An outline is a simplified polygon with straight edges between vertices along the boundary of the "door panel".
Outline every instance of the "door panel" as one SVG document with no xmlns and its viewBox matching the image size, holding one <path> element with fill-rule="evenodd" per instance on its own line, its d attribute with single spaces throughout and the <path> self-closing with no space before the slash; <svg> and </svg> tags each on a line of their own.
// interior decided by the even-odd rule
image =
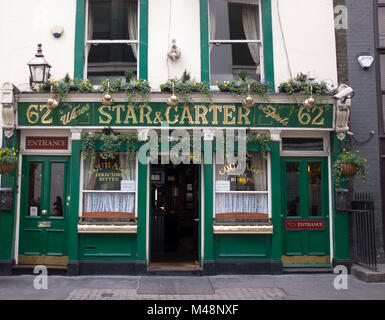
<svg viewBox="0 0 385 320">
<path fill-rule="evenodd" d="M 325 261 L 329 261 L 329 225 L 328 166 L 327 158 L 292 158 L 282 158 L 282 184 L 283 188 L 282 193 L 282 228 L 283 232 L 282 243 L 282 248 L 283 252 L 282 261 L 286 265 L 325 264 Z"/>
<path fill-rule="evenodd" d="M 21 197 L 20 210 L 20 230 L 19 263 L 46 263 L 60 264 L 66 261 L 67 251 L 68 245 L 67 240 L 68 206 L 64 205 L 69 194 L 69 157 L 29 156 L 23 156 L 22 173 L 21 194 L 27 196 Z M 55 256 L 62 257 L 55 261 Z M 52 257 L 47 259 L 47 255 Z"/>
</svg>

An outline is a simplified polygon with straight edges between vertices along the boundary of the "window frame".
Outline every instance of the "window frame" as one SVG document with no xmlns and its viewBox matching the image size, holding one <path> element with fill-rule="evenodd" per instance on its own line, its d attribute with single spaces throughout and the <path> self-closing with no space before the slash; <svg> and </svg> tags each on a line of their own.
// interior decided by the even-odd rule
<svg viewBox="0 0 385 320">
<path fill-rule="evenodd" d="M 87 45 L 110 44 L 124 44 L 128 45 L 133 44 L 138 44 L 138 55 L 136 69 L 138 75 L 139 73 L 139 57 L 140 59 L 139 50 L 139 46 L 140 40 L 139 42 L 140 30 L 140 0 L 137 0 L 138 16 L 138 29 L 137 40 L 118 39 L 114 40 L 97 40 L 99 39 L 92 40 L 88 40 L 88 20 L 89 14 L 90 0 L 85 0 L 85 24 L 84 31 L 85 29 L 84 36 L 84 62 L 83 71 L 84 79 L 88 79 L 88 55 L 87 53 L 88 49 Z"/>
<path fill-rule="evenodd" d="M 86 41 L 87 30 L 86 21 L 86 8 L 85 8 L 87 0 L 76 0 L 75 35 L 74 62 L 74 78 L 85 78 L 86 74 L 84 71 L 86 65 L 85 58 L 86 58 L 85 54 L 87 46 Z M 148 0 L 138 0 L 138 53 L 137 66 L 138 78 L 145 80 L 148 80 Z"/>
<path fill-rule="evenodd" d="M 242 44 L 255 43 L 259 44 L 260 60 L 260 80 L 263 81 L 265 80 L 265 74 L 264 51 L 263 38 L 264 33 L 263 24 L 263 20 L 261 0 L 225 0 L 229 3 L 235 3 L 256 5 L 258 6 L 259 20 L 259 26 L 260 30 L 259 35 L 260 40 L 246 40 L 248 39 L 240 40 L 236 40 L 214 39 L 216 40 L 210 38 L 210 13 L 208 16 L 208 27 L 209 47 L 212 43 L 215 46 L 230 44 Z M 215 85 L 211 85 L 211 58 L 209 52 L 209 68 L 210 86 L 215 89 L 219 88 Z M 210 0 L 208 2 L 208 10 L 210 5 Z M 235 65 L 232 65 L 233 69 Z"/>
<path fill-rule="evenodd" d="M 108 221 L 92 222 L 82 221 L 84 208 L 83 207 L 83 197 L 84 193 L 126 193 L 124 194 L 135 193 L 135 203 L 134 207 L 135 213 L 134 218 L 135 216 L 135 225 L 138 218 L 138 152 L 135 152 L 135 191 L 108 190 L 87 190 L 83 188 L 84 178 L 84 164 L 85 158 L 84 160 L 82 156 L 82 152 L 80 157 L 81 161 L 80 166 L 80 179 L 79 185 L 80 183 L 79 192 L 79 217 L 78 217 L 82 224 L 87 224 L 91 225 L 98 224 L 107 224 L 107 225 L 111 224 L 128 225 L 133 223 L 131 222 L 120 222 Z M 118 151 L 123 153 L 127 152 L 126 150 Z M 101 152 L 100 150 L 95 152 Z"/>
<path fill-rule="evenodd" d="M 216 194 L 219 193 L 245 194 L 267 194 L 267 217 L 270 222 L 272 218 L 272 190 L 271 185 L 272 187 L 271 178 L 271 152 L 267 152 L 266 166 L 267 187 L 267 191 L 216 191 L 216 164 L 217 166 L 216 159 L 216 152 L 214 152 L 213 157 L 213 219 L 217 218 L 216 217 Z M 262 151 L 251 150 L 247 150 L 250 152 L 254 152 L 258 153 Z M 253 223 L 246 223 L 249 224 L 255 224 Z"/>
</svg>

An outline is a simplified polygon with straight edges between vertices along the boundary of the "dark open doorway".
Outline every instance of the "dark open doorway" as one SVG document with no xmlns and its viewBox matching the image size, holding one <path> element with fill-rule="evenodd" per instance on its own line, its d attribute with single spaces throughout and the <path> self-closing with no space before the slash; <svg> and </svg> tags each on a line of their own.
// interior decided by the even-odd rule
<svg viewBox="0 0 385 320">
<path fill-rule="evenodd" d="M 169 164 L 167 165 L 151 165 L 151 264 L 166 264 L 170 265 L 189 264 L 199 265 L 198 250 L 199 188 L 199 170 L 200 166 L 191 164 L 187 165 L 182 164 L 178 165 Z"/>
</svg>

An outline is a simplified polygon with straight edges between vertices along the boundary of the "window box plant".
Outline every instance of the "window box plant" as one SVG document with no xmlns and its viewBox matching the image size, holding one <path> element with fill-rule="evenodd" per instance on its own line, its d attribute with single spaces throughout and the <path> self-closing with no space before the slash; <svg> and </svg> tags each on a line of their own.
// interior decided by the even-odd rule
<svg viewBox="0 0 385 320">
<path fill-rule="evenodd" d="M 309 96 L 313 94 L 317 96 L 323 96 L 328 95 L 331 93 L 328 88 L 326 82 L 322 81 L 321 82 L 309 80 L 307 75 L 300 73 L 295 79 L 291 79 L 283 82 L 279 85 L 278 89 L 280 93 L 286 93 L 290 95 L 297 93 L 301 93 Z"/>
<path fill-rule="evenodd" d="M 15 150 L 12 146 L 12 148 L 4 148 L 0 149 L 0 174 L 7 174 L 11 173 L 14 169 L 16 165 L 18 159 L 17 152 L 19 151 Z"/>
<path fill-rule="evenodd" d="M 229 92 L 235 95 L 242 96 L 246 96 L 248 93 L 248 87 L 250 84 L 250 93 L 255 94 L 266 94 L 269 84 L 268 82 L 260 81 L 248 78 L 246 71 L 240 71 L 238 74 L 238 78 L 231 81 L 216 82 L 220 91 L 223 92 Z"/>
<path fill-rule="evenodd" d="M 182 102 L 190 102 L 191 99 L 190 96 L 193 92 L 199 93 L 209 100 L 211 99 L 211 92 L 209 84 L 205 82 L 199 82 L 191 79 L 190 73 L 185 70 L 180 79 L 175 78 L 168 81 L 166 83 L 160 84 L 160 88 L 162 92 L 171 92 L 174 83 L 174 90 L 176 95 L 180 97 Z"/>
<path fill-rule="evenodd" d="M 359 149 L 354 152 L 343 149 L 343 153 L 339 155 L 333 166 L 332 172 L 333 180 L 336 186 L 340 186 L 342 183 L 346 182 L 347 178 L 353 177 L 357 174 L 362 177 L 363 182 L 367 182 L 368 178 L 367 177 L 367 172 L 368 168 L 367 159 L 360 156 Z"/>
</svg>

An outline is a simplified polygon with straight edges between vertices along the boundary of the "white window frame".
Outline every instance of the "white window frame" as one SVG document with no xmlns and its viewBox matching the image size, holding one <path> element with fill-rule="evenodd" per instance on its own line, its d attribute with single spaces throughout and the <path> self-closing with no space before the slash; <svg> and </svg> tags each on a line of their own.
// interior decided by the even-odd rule
<svg viewBox="0 0 385 320">
<path fill-rule="evenodd" d="M 209 38 L 209 44 L 218 45 L 222 44 L 253 43 L 258 43 L 260 52 L 260 73 L 261 81 L 265 80 L 264 58 L 263 41 L 263 22 L 261 0 L 227 0 L 228 4 L 229 2 L 238 3 L 258 5 L 259 10 L 260 40 L 230 40 L 218 39 L 212 40 L 214 39 Z M 210 84 L 211 82 L 211 55 L 209 55 L 210 75 Z M 214 89 L 218 89 L 218 85 L 210 85 L 210 87 Z M 210 38 L 210 20 L 208 26 L 209 30 L 208 34 Z M 208 16 L 210 17 L 210 13 Z"/>
<path fill-rule="evenodd" d="M 213 217 L 215 220 L 216 214 L 216 194 L 224 193 L 241 194 L 267 194 L 268 197 L 267 202 L 268 209 L 267 212 L 268 218 L 271 219 L 272 218 L 272 214 L 271 207 L 272 206 L 271 199 L 271 154 L 269 151 L 267 154 L 267 160 L 266 158 L 267 163 L 266 167 L 267 173 L 267 190 L 265 191 L 216 191 L 216 156 L 216 152 L 214 152 L 214 160 L 213 164 L 214 168 L 213 180 L 214 178 L 213 184 L 214 188 L 213 189 Z M 249 151 L 252 152 L 259 152 L 257 151 Z"/>
<path fill-rule="evenodd" d="M 80 189 L 79 204 L 79 218 L 82 218 L 83 210 L 83 194 L 86 193 L 127 193 L 125 194 L 134 193 L 135 195 L 135 208 L 134 206 L 135 214 L 135 220 L 137 220 L 138 212 L 138 197 L 137 193 L 138 187 L 138 152 L 135 152 L 135 191 L 131 191 L 111 190 L 91 190 L 83 189 L 84 177 L 84 160 L 81 153 L 80 177 L 80 186 L 79 191 Z M 110 222 L 107 221 L 102 223 L 109 224 L 114 222 Z M 87 224 L 87 222 L 83 222 L 83 224 Z M 126 151 L 119 151 L 122 152 L 128 152 Z M 93 222 L 89 222 L 90 225 Z"/>
<path fill-rule="evenodd" d="M 140 55 L 139 50 L 140 52 L 139 44 L 140 22 L 140 5 L 139 0 L 137 0 L 138 6 L 137 4 L 138 12 L 138 29 L 137 40 L 88 40 L 88 33 L 89 1 L 91 0 L 86 0 L 85 7 L 85 31 L 84 38 L 85 36 L 84 47 L 84 67 L 83 71 L 84 79 L 88 79 L 88 45 L 107 44 L 125 44 L 129 45 L 133 43 L 133 44 L 137 44 L 138 48 L 137 61 L 137 75 L 139 75 L 139 59 Z"/>
</svg>

